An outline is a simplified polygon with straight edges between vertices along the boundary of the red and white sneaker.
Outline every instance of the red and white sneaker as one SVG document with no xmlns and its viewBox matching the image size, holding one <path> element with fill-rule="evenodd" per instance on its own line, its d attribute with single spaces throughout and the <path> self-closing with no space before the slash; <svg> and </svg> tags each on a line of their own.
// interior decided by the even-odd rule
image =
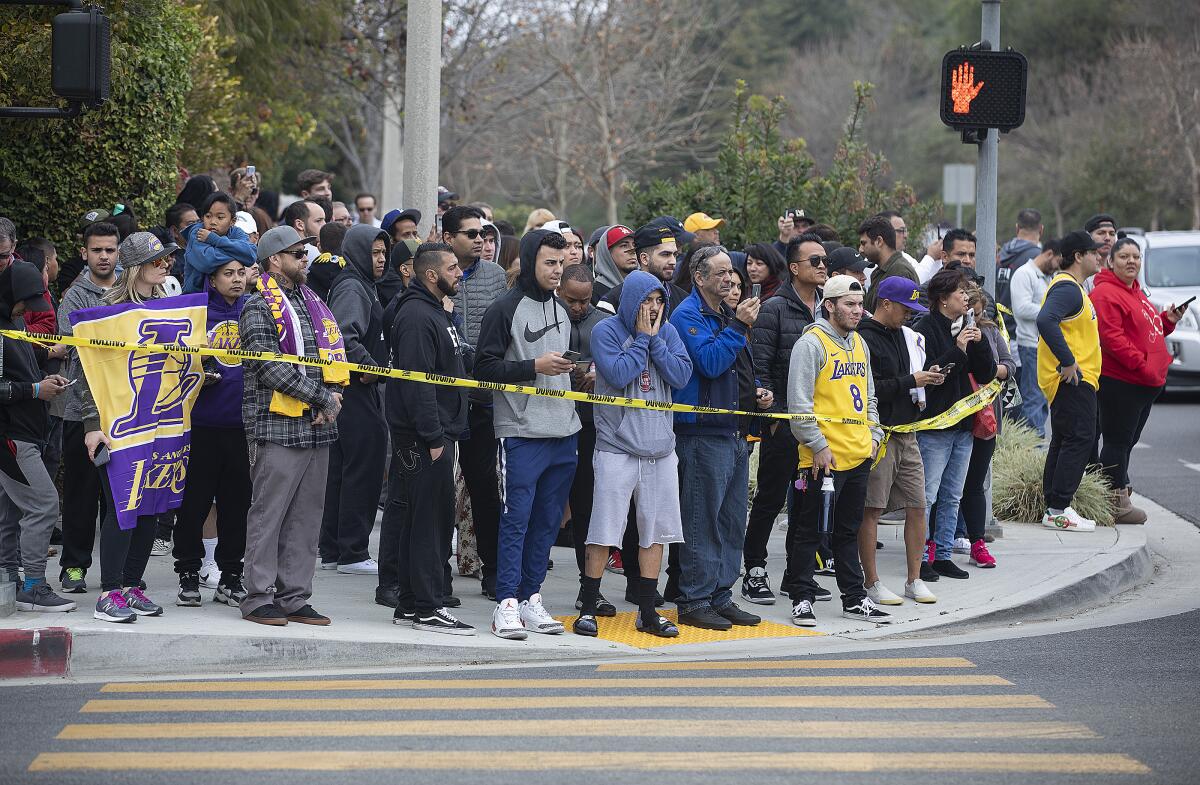
<svg viewBox="0 0 1200 785">
<path fill-rule="evenodd" d="M 605 569 L 609 572 L 616 574 L 623 575 L 624 571 L 623 562 L 620 550 L 614 550 L 610 555 L 607 563 Z"/>
<path fill-rule="evenodd" d="M 997 564 L 996 560 L 990 553 L 984 541 L 981 539 L 971 543 L 970 556 L 970 564 L 982 568 L 995 568 Z"/>
<path fill-rule="evenodd" d="M 1052 515 L 1048 510 L 1043 519 L 1042 525 L 1047 528 L 1067 531 L 1090 532 L 1094 531 L 1096 527 L 1096 521 L 1082 517 L 1069 505 L 1061 514 Z"/>
</svg>

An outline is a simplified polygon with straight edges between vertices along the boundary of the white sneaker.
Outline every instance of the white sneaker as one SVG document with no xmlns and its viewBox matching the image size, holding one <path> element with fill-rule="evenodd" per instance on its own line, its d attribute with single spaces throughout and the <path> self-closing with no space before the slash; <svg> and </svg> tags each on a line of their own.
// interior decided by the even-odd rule
<svg viewBox="0 0 1200 785">
<path fill-rule="evenodd" d="M 172 551 L 172 546 L 171 541 L 157 537 L 152 544 L 151 554 L 156 556 L 169 555 Z"/>
<path fill-rule="evenodd" d="M 342 574 L 365 575 L 378 575 L 378 563 L 373 559 L 369 558 L 361 562 L 336 566 L 337 572 Z"/>
<path fill-rule="evenodd" d="M 971 552 L 971 543 L 969 539 L 965 538 L 958 538 L 954 540 L 952 549 L 954 553 L 967 554 Z"/>
<path fill-rule="evenodd" d="M 214 589 L 218 587 L 221 573 L 214 561 L 203 560 L 199 573 L 201 585 L 207 588 Z"/>
<path fill-rule="evenodd" d="M 881 605 L 903 605 L 903 599 L 885 587 L 880 580 L 874 584 L 866 587 L 867 594 L 874 603 Z"/>
<path fill-rule="evenodd" d="M 528 634 L 522 623 L 520 609 L 515 598 L 507 598 L 499 603 L 494 610 L 491 628 L 493 634 L 501 638 L 515 640 L 525 640 Z"/>
<path fill-rule="evenodd" d="M 1067 506 L 1061 515 L 1051 515 L 1048 510 L 1042 521 L 1042 525 L 1047 528 L 1069 531 L 1090 532 L 1094 531 L 1096 527 L 1095 521 L 1081 516 L 1071 507 Z"/>
<path fill-rule="evenodd" d="M 519 611 L 520 621 L 527 630 L 544 634 L 558 634 L 564 632 L 564 625 L 552 617 L 544 607 L 542 603 L 542 598 L 540 594 L 533 594 L 528 601 L 520 602 Z"/>
<path fill-rule="evenodd" d="M 920 578 L 911 582 L 905 584 L 904 592 L 906 597 L 910 598 L 919 603 L 930 604 L 937 602 L 937 598 L 927 587 L 925 583 Z"/>
</svg>

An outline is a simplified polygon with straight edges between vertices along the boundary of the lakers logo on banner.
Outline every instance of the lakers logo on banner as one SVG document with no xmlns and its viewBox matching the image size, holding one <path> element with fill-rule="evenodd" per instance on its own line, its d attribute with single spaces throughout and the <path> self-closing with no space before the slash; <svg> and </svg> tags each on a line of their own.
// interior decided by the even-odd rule
<svg viewBox="0 0 1200 785">
<path fill-rule="evenodd" d="M 169 349 L 173 346 L 198 346 L 206 343 L 206 295 L 196 294 L 145 302 L 82 309 L 69 315 L 77 337 L 94 341 L 91 346 L 78 348 L 80 359 L 100 415 L 101 428 L 110 438 L 110 461 L 106 466 L 121 528 L 133 528 L 139 516 L 161 513 L 181 505 L 190 447 L 190 413 L 203 381 L 201 358 L 193 352 Z M 105 347 L 128 339 L 137 335 L 137 344 L 150 346 L 132 351 Z"/>
<path fill-rule="evenodd" d="M 230 350 L 236 350 L 241 348 L 238 322 L 234 320 L 227 320 L 216 324 L 208 331 L 208 344 L 211 348 Z M 240 358 L 216 357 L 216 362 L 225 367 L 233 367 L 241 364 Z"/>
</svg>

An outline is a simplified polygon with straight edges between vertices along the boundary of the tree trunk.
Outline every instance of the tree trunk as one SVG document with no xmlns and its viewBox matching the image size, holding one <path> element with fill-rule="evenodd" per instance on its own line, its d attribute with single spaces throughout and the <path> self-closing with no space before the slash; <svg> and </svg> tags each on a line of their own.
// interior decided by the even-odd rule
<svg viewBox="0 0 1200 785">
<path fill-rule="evenodd" d="M 606 221 L 609 227 L 618 223 L 618 195 L 619 191 L 618 186 L 618 175 L 616 171 L 611 171 L 605 179 L 606 185 L 605 203 L 606 209 Z"/>
<path fill-rule="evenodd" d="M 1053 198 L 1053 204 L 1056 226 L 1056 237 L 1062 237 L 1064 233 L 1064 218 L 1061 198 Z"/>
</svg>

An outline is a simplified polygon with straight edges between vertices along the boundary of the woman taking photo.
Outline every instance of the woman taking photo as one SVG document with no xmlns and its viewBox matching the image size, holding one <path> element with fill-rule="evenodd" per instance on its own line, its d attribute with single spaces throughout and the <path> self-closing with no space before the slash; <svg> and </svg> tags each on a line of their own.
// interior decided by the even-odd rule
<svg viewBox="0 0 1200 785">
<path fill-rule="evenodd" d="M 962 269 L 944 269 L 931 277 L 927 288 L 930 305 L 929 313 L 915 325 L 914 330 L 924 336 L 926 343 L 926 370 L 942 373 L 945 379 L 943 384 L 926 388 L 926 407 L 921 415 L 923 420 L 934 418 L 950 409 L 953 404 L 973 392 L 970 373 L 978 385 L 985 385 L 996 376 L 996 365 L 991 348 L 981 331 L 967 315 L 969 310 L 968 279 Z M 929 580 L 929 569 L 941 576 L 965 580 L 970 575 L 952 562 L 954 538 L 973 445 L 973 415 L 965 415 L 957 421 L 938 429 L 924 430 L 917 433 L 918 445 L 924 467 L 926 508 L 930 528 L 931 566 L 922 568 L 922 580 Z M 928 517 L 936 502 L 936 518 Z"/>
<path fill-rule="evenodd" d="M 757 243 L 746 246 L 744 250 L 746 257 L 746 272 L 749 279 L 749 285 L 757 284 L 761 286 L 761 292 L 760 299 L 764 301 L 774 295 L 780 286 L 785 275 L 786 264 L 784 258 L 772 245 L 765 243 Z"/>
<path fill-rule="evenodd" d="M 138 515 L 135 528 L 121 529 L 118 523 L 114 499 L 106 467 L 99 471 L 103 492 L 107 500 L 105 516 L 100 525 L 101 592 L 94 612 L 94 619 L 120 623 L 134 622 L 138 616 L 159 616 L 164 610 L 145 595 L 141 587 L 143 577 L 155 539 L 157 514 Z M 166 296 L 162 285 L 170 270 L 175 244 L 164 245 L 148 232 L 137 232 L 126 238 L 118 247 L 118 262 L 123 271 L 102 299 L 102 305 L 139 304 Z M 87 453 L 93 461 L 102 444 L 108 446 L 108 436 L 101 430 L 98 407 L 91 392 L 86 374 L 78 378 Z"/>
<path fill-rule="evenodd" d="M 1102 269 L 1095 277 L 1091 299 L 1097 314 L 1102 361 L 1098 393 L 1101 438 L 1100 462 L 1117 496 L 1115 523 L 1145 524 L 1147 513 L 1131 504 L 1128 468 L 1131 451 L 1138 442 L 1154 402 L 1162 391 L 1172 358 L 1165 341 L 1187 309 L 1171 306 L 1159 314 L 1143 292 L 1138 277 L 1143 262 L 1140 247 L 1131 237 L 1116 240 L 1110 253 L 1110 268 Z"/>
</svg>

